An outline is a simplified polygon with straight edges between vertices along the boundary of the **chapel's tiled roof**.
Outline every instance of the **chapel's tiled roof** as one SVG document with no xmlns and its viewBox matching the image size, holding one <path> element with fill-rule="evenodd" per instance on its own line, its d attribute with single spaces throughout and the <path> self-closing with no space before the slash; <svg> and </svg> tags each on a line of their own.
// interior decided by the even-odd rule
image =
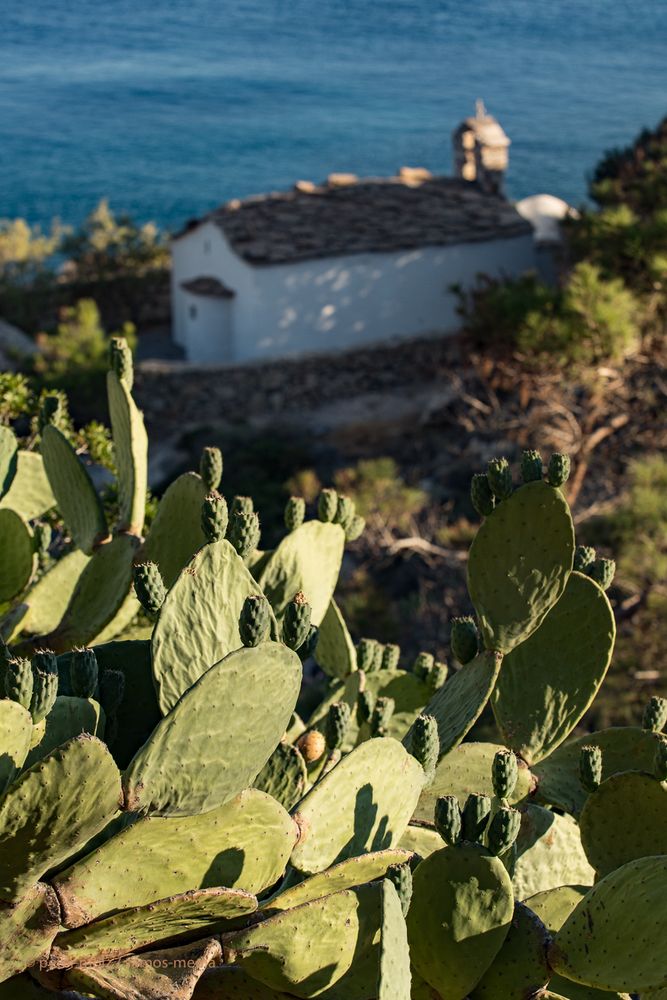
<svg viewBox="0 0 667 1000">
<path fill-rule="evenodd" d="M 421 169 L 403 168 L 398 177 L 384 179 L 358 179 L 352 175 L 332 175 L 322 186 L 300 181 L 289 191 L 266 194 L 228 202 L 201 219 L 192 221 L 178 236 L 183 235 L 205 221 L 211 221 L 220 227 L 235 252 L 251 264 L 266 265 L 350 254 L 407 250 L 420 247 L 484 241 L 530 234 L 531 227 L 504 197 L 484 193 L 473 183 L 450 177 L 436 177 Z"/>
</svg>

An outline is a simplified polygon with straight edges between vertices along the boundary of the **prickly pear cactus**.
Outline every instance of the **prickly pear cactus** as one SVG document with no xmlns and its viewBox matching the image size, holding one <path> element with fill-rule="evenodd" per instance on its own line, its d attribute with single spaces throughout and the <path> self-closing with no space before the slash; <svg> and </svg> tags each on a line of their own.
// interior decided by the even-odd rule
<svg viewBox="0 0 667 1000">
<path fill-rule="evenodd" d="M 533 633 L 562 595 L 572 568 L 574 552 L 574 531 L 568 507 L 560 492 L 545 482 L 532 482 L 523 485 L 494 509 L 481 526 L 471 546 L 468 564 L 468 585 L 486 648 L 507 654 Z"/>
</svg>

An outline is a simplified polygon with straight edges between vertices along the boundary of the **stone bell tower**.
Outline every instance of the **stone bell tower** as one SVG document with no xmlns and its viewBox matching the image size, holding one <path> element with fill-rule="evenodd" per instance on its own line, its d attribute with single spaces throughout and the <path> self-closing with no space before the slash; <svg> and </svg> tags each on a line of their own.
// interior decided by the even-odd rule
<svg viewBox="0 0 667 1000">
<path fill-rule="evenodd" d="M 455 177 L 475 182 L 487 193 L 503 194 L 504 176 L 508 166 L 510 140 L 495 118 L 486 111 L 483 101 L 477 100 L 475 115 L 464 120 L 452 134 Z"/>
</svg>

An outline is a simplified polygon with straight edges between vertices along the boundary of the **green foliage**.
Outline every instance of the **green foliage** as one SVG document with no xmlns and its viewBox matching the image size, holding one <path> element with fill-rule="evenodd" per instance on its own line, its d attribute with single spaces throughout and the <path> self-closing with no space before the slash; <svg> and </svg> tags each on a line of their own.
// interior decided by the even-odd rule
<svg viewBox="0 0 667 1000">
<path fill-rule="evenodd" d="M 148 271 L 167 267 L 169 251 L 167 242 L 153 223 L 138 225 L 127 215 L 115 217 L 106 199 L 102 199 L 78 230 L 66 235 L 60 249 L 74 265 L 76 276 L 79 281 L 103 281 L 129 274 L 142 274 Z"/>
</svg>

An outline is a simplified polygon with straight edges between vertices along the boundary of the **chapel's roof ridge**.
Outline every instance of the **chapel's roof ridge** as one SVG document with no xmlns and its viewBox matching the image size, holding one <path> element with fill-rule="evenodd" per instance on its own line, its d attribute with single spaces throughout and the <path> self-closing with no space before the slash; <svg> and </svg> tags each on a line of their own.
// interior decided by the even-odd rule
<svg viewBox="0 0 667 1000">
<path fill-rule="evenodd" d="M 204 222 L 212 222 L 221 229 L 235 253 L 253 265 L 267 265 L 354 254 L 401 251 L 425 247 L 477 242 L 530 234 L 532 228 L 503 196 L 483 192 L 475 183 L 452 177 L 435 176 L 422 168 L 402 168 L 396 177 L 359 178 L 351 174 L 333 174 L 322 184 L 299 180 L 291 189 L 231 200 L 202 218 L 191 222 L 178 236 L 183 235 Z"/>
</svg>

